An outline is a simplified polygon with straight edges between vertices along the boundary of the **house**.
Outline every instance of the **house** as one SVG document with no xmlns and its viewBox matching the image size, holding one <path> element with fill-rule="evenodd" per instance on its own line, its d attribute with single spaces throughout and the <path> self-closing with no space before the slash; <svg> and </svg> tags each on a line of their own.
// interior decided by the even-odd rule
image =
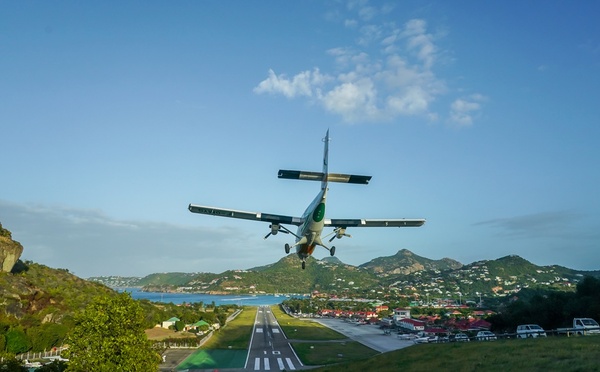
<svg viewBox="0 0 600 372">
<path fill-rule="evenodd" d="M 193 330 L 201 331 L 200 327 L 206 327 L 210 329 L 210 324 L 203 320 L 201 320 L 191 325 L 187 325 L 185 328 L 186 331 Z"/>
<path fill-rule="evenodd" d="M 161 322 L 161 327 L 167 329 L 169 329 L 169 327 L 174 326 L 176 322 L 180 321 L 180 319 L 176 317 L 173 317 L 165 321 Z"/>
<path fill-rule="evenodd" d="M 394 313 L 393 318 L 396 325 L 399 325 L 399 322 L 403 319 L 411 318 L 410 312 L 410 308 L 396 308 L 395 310 L 394 308 Z"/>
<path fill-rule="evenodd" d="M 389 310 L 389 307 L 386 305 L 379 305 L 381 306 L 376 306 L 375 308 L 375 312 L 380 313 L 378 312 L 387 311 Z"/>
<path fill-rule="evenodd" d="M 442 328 L 432 327 L 430 328 L 428 328 L 424 329 L 424 331 L 425 335 L 430 336 L 447 336 L 448 332 L 448 330 Z"/>
<path fill-rule="evenodd" d="M 399 326 L 408 330 L 417 332 L 418 331 L 423 331 L 425 328 L 425 323 L 420 321 L 408 318 L 404 318 L 395 324 Z"/>
</svg>

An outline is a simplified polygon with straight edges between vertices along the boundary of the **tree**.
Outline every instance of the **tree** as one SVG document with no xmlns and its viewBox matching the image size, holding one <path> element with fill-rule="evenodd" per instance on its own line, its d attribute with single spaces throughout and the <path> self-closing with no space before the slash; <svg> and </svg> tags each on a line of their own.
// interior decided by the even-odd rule
<svg viewBox="0 0 600 372">
<path fill-rule="evenodd" d="M 0 354 L 0 371 L 17 372 L 27 372 L 29 369 L 23 366 L 23 362 L 14 358 L 14 356 L 4 355 Z"/>
<path fill-rule="evenodd" d="M 67 337 L 66 343 L 70 346 L 65 355 L 70 360 L 68 371 L 108 372 L 113 371 L 156 371 L 160 362 L 160 356 L 153 350 L 144 332 L 144 314 L 141 306 L 126 292 L 111 296 L 99 296 L 84 310 L 75 316 L 75 325 Z"/>
<path fill-rule="evenodd" d="M 27 336 L 23 330 L 19 328 L 13 328 L 8 331 L 5 336 L 6 338 L 6 351 L 16 354 L 25 352 L 30 349 L 29 340 Z"/>
</svg>

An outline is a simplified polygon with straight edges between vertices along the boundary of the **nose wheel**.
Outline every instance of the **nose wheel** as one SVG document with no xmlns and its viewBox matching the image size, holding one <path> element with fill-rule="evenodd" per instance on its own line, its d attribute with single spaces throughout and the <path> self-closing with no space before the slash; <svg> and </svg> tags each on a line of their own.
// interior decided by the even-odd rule
<svg viewBox="0 0 600 372">
<path fill-rule="evenodd" d="M 306 263 L 305 261 L 302 261 L 301 266 L 304 271 Z"/>
<path fill-rule="evenodd" d="M 290 253 L 290 245 L 286 243 L 285 246 L 285 253 L 288 254 Z"/>
<path fill-rule="evenodd" d="M 332 246 L 329 251 L 330 251 L 330 255 L 333 256 L 334 256 L 335 252 L 335 246 Z"/>
</svg>

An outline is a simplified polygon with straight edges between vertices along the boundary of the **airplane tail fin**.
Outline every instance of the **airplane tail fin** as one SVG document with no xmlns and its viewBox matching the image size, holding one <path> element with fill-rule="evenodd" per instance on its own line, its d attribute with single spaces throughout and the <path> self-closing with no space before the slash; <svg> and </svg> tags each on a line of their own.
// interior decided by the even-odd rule
<svg viewBox="0 0 600 372">
<path fill-rule="evenodd" d="M 324 144 L 323 165 L 321 178 L 321 189 L 324 190 L 327 188 L 328 176 L 328 147 L 330 139 L 329 138 L 329 130 L 328 128 L 325 138 L 323 138 Z"/>
<path fill-rule="evenodd" d="M 322 190 L 326 188 L 328 182 L 350 183 L 357 184 L 368 184 L 372 176 L 354 175 L 348 174 L 328 173 L 328 155 L 329 133 L 329 129 L 323 139 L 324 143 L 323 167 L 322 172 L 299 171 L 295 170 L 279 170 L 278 174 L 278 178 L 317 181 L 321 181 Z"/>
</svg>

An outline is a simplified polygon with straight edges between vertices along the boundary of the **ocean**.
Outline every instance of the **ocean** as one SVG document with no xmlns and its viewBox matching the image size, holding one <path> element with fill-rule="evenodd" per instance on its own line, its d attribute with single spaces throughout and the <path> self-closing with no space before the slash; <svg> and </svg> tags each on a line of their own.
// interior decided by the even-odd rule
<svg viewBox="0 0 600 372">
<path fill-rule="evenodd" d="M 278 304 L 284 301 L 287 297 L 283 295 L 218 295 L 195 293 L 173 293 L 151 292 L 144 292 L 137 288 L 121 288 L 117 290 L 121 292 L 125 291 L 131 294 L 132 298 L 137 299 L 146 299 L 153 302 L 174 303 L 174 304 L 203 302 L 205 304 L 210 304 L 214 301 L 215 305 L 235 304 L 241 306 L 257 306 Z M 303 298 L 303 295 L 292 295 L 292 297 Z"/>
</svg>

